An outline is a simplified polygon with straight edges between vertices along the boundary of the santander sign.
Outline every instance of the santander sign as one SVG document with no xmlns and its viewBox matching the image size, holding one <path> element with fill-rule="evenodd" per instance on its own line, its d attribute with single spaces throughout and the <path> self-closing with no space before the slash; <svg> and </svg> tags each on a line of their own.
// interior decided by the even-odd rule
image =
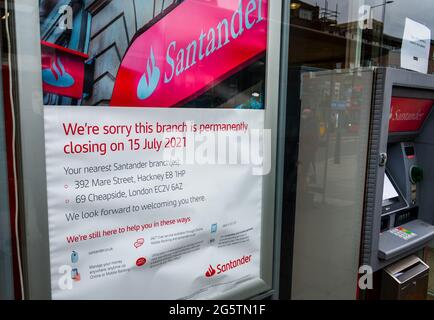
<svg viewBox="0 0 434 320">
<path fill-rule="evenodd" d="M 264 55 L 267 43 L 267 30 L 268 0 L 185 0 L 165 16 L 137 37 L 132 43 L 124 57 L 118 71 L 111 101 L 111 106 L 156 107 L 174 107 L 179 106 L 203 93 L 211 87 L 238 71 L 251 61 Z"/>
<path fill-rule="evenodd" d="M 420 130 L 429 113 L 431 109 L 434 104 L 434 100 L 428 99 L 402 98 L 392 97 L 389 124 L 389 132 L 414 132 Z"/>
<path fill-rule="evenodd" d="M 83 96 L 85 72 L 85 62 L 88 58 L 88 56 L 80 52 L 74 51 L 70 49 L 62 47 L 52 43 L 41 41 L 42 61 L 42 75 L 43 91 L 46 93 L 50 93 L 73 98 L 79 99 Z"/>
<path fill-rule="evenodd" d="M 219 275 L 228 271 L 238 268 L 251 262 L 252 262 L 252 255 L 244 255 L 240 258 L 236 259 L 227 261 L 226 263 L 216 265 L 216 269 L 211 265 L 209 265 L 209 266 L 205 273 L 205 277 L 210 278 L 216 275 Z"/>
</svg>

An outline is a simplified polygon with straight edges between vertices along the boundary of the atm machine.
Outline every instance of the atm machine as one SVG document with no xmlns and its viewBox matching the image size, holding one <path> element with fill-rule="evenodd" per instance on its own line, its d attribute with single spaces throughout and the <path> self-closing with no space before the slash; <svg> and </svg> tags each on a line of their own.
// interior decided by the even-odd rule
<svg viewBox="0 0 434 320">
<path fill-rule="evenodd" d="M 434 84 L 434 75 L 427 75 L 399 69 L 380 68 L 374 70 L 374 86 L 373 90 L 365 194 L 361 253 L 362 257 L 362 264 L 371 266 L 374 271 L 385 271 L 399 283 L 399 277 L 409 279 L 420 271 L 428 268 L 422 261 L 408 258 L 416 255 L 434 239 Z M 388 282 L 383 278 L 382 287 Z M 391 290 L 382 288 L 383 291 Z M 406 278 L 404 272 L 408 272 Z"/>
</svg>

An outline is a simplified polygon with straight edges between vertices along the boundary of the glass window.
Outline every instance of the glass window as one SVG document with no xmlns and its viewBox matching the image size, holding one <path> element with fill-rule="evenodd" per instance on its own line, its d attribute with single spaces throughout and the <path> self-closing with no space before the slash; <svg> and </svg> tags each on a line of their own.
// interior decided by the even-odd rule
<svg viewBox="0 0 434 320">
<path fill-rule="evenodd" d="M 287 137 L 292 153 L 286 162 L 290 169 L 298 172 L 297 178 L 290 176 L 287 181 L 289 190 L 292 184 L 297 184 L 297 190 L 291 192 L 288 202 L 295 201 L 295 226 L 292 289 L 292 298 L 356 298 L 356 289 L 363 210 L 363 199 L 366 168 L 367 140 L 369 129 L 372 87 L 373 79 L 369 68 L 379 66 L 402 68 L 401 57 L 406 18 L 425 26 L 431 33 L 428 72 L 433 74 L 434 2 L 428 0 L 415 3 L 404 0 L 391 1 L 381 0 L 292 0 L 288 6 L 290 13 L 290 36 L 288 62 L 289 84 L 287 110 L 291 125 L 287 126 Z M 300 119 L 300 127 L 294 128 L 294 119 Z"/>
<path fill-rule="evenodd" d="M 273 293 L 273 271 L 274 209 L 276 160 L 269 152 L 276 152 L 278 114 L 281 1 L 257 0 L 111 0 L 25 0 L 12 2 L 9 8 L 13 58 L 9 67 L 14 76 L 13 89 L 18 117 L 19 181 L 22 239 L 16 247 L 23 250 L 22 279 L 26 298 L 61 299 L 159 299 L 250 298 L 260 295 L 270 297 Z M 2 120 L 0 116 L 0 153 L 2 149 Z M 169 291 L 163 282 L 175 284 L 175 289 Z M 143 291 L 144 284 L 152 289 Z"/>
<path fill-rule="evenodd" d="M 382 41 L 382 60 L 381 64 L 385 66 L 400 67 L 401 49 L 402 46 L 405 27 L 406 17 L 428 27 L 431 32 L 431 44 L 430 48 L 428 73 L 434 73 L 434 3 L 429 0 L 421 0 L 414 3 L 403 0 L 396 0 L 394 1 L 386 1 L 384 23 L 384 35 Z"/>
</svg>

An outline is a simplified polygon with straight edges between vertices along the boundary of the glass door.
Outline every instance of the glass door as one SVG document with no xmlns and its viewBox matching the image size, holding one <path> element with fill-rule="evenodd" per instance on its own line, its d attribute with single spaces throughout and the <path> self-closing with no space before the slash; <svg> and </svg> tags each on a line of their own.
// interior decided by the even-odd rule
<svg viewBox="0 0 434 320">
<path fill-rule="evenodd" d="M 287 118 L 291 125 L 287 126 L 287 161 L 284 212 L 289 230 L 294 226 L 292 273 L 292 284 L 288 291 L 292 298 L 347 299 L 356 299 L 361 234 L 363 221 L 363 199 L 366 168 L 366 157 L 373 81 L 372 68 L 381 66 L 397 68 L 413 69 L 407 64 L 404 34 L 414 24 L 433 35 L 432 2 L 426 1 L 413 5 L 407 1 L 359 0 L 355 1 L 333 0 L 289 1 L 287 9 L 290 15 L 290 34 L 288 64 L 288 77 Z M 424 73 L 433 73 L 433 40 L 428 50 Z M 300 127 L 293 127 L 299 118 Z"/>
</svg>

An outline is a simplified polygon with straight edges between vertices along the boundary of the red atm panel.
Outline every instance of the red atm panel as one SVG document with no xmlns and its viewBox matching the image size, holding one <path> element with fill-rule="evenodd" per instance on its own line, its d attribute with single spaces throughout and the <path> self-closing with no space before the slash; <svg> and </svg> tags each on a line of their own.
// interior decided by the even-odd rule
<svg viewBox="0 0 434 320">
<path fill-rule="evenodd" d="M 399 97 L 392 97 L 391 106 L 390 118 L 389 125 L 389 133 L 406 132 L 416 132 L 420 130 L 429 113 L 431 109 L 434 104 L 434 100 L 430 99 L 404 98 Z"/>
</svg>

